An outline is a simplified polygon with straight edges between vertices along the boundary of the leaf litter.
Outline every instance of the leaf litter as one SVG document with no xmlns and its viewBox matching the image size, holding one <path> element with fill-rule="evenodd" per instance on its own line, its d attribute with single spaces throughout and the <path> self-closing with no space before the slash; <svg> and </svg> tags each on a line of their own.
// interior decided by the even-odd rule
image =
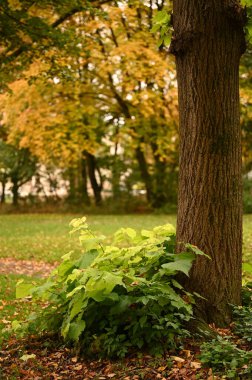
<svg viewBox="0 0 252 380">
<path fill-rule="evenodd" d="M 72 350 L 64 345 L 52 336 L 41 337 L 35 336 L 30 336 L 29 338 L 18 339 L 12 338 L 2 346 L 0 353 L 0 379 L 7 380 L 17 379 L 28 380 L 38 380 L 42 379 L 55 380 L 88 380 L 92 379 L 97 380 L 106 380 L 110 379 L 119 380 L 152 380 L 156 379 L 165 380 L 180 380 L 213 379 L 210 369 L 202 369 L 197 357 L 198 351 L 197 347 L 188 346 L 187 350 L 183 350 L 177 353 L 173 352 L 168 353 L 164 356 L 159 358 L 143 354 L 140 358 L 137 352 L 124 359 L 114 361 L 103 359 L 92 360 L 76 354 L 76 351 Z"/>
<path fill-rule="evenodd" d="M 52 264 L 46 263 L 41 261 L 29 260 L 17 260 L 13 258 L 1 258 L 0 261 L 0 274 L 16 274 L 39 277 L 45 278 L 48 277 L 52 270 L 55 269 L 58 264 L 56 262 Z"/>
<path fill-rule="evenodd" d="M 75 351 L 68 348 L 61 342 L 53 337 L 48 336 L 40 337 L 34 335 L 24 339 L 12 337 L 0 347 L 0 380 L 38 380 L 42 379 L 49 380 L 106 380 L 110 379 L 119 380 L 152 380 L 156 379 L 165 380 L 217 380 L 224 377 L 213 376 L 212 369 L 202 368 L 197 356 L 199 352 L 198 346 L 189 342 L 185 348 L 179 352 L 167 352 L 165 356 L 157 358 L 149 355 L 140 355 L 136 353 L 124 359 L 114 361 L 102 359 L 94 360 L 87 359 L 83 356 L 77 356 Z M 39 261 L 29 260 L 17 260 L 10 258 L 2 258 L 0 261 L 0 274 L 18 274 L 46 278 L 58 263 L 50 264 Z M 228 329 L 216 329 L 215 326 L 209 326 L 221 335 L 227 335 L 231 331 Z M 1 309 L 9 302 L 1 300 Z M 2 320 L 4 324 L 12 321 Z M 12 300 L 13 303 L 18 302 L 18 300 Z"/>
</svg>

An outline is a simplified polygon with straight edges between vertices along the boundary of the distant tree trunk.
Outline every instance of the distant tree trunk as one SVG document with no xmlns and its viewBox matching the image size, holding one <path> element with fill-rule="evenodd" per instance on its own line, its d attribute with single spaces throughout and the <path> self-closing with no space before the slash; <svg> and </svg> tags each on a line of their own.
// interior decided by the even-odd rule
<svg viewBox="0 0 252 380">
<path fill-rule="evenodd" d="M 88 173 L 91 185 L 95 199 L 95 203 L 97 207 L 98 206 L 101 205 L 102 201 L 101 190 L 102 192 L 102 182 L 98 183 L 96 177 L 97 168 L 95 156 L 89 153 L 86 153 L 86 159 L 88 171 Z"/>
<path fill-rule="evenodd" d="M 118 144 L 117 137 L 119 132 L 119 128 L 117 125 L 115 136 L 116 140 L 115 145 L 113 158 L 112 165 L 112 186 L 113 198 L 116 202 L 117 201 L 120 199 L 121 191 L 120 187 L 121 171 L 120 162 L 118 159 Z"/>
<path fill-rule="evenodd" d="M 12 178 L 12 186 L 13 184 L 12 188 L 13 200 L 13 204 L 14 206 L 18 206 L 19 195 L 18 193 L 19 187 L 18 180 L 16 178 Z"/>
<path fill-rule="evenodd" d="M 71 202 L 75 200 L 76 198 L 76 183 L 75 178 L 76 174 L 74 168 L 69 168 L 68 171 L 69 187 L 68 200 Z"/>
<path fill-rule="evenodd" d="M 6 184 L 6 180 L 4 180 L 1 182 L 2 186 L 1 200 L 1 204 L 4 204 L 5 202 L 5 192 Z"/>
<path fill-rule="evenodd" d="M 119 198 L 120 199 L 121 192 L 120 187 L 120 180 L 121 174 L 120 169 L 117 162 L 115 161 L 113 162 L 112 171 L 112 186 L 113 198 L 116 202 Z"/>
<path fill-rule="evenodd" d="M 81 177 L 82 177 L 80 193 L 81 193 L 81 197 L 85 205 L 89 206 L 90 204 L 90 200 L 88 192 L 87 183 L 87 165 L 86 158 L 83 153 L 83 156 L 81 160 Z"/>
<path fill-rule="evenodd" d="M 153 198 L 153 191 L 152 178 L 148 170 L 148 166 L 145 158 L 144 153 L 140 147 L 141 146 L 138 146 L 135 151 L 141 175 L 141 177 L 145 185 L 146 192 L 146 196 L 147 200 L 150 204 L 152 204 Z"/>
<path fill-rule="evenodd" d="M 239 304 L 241 300 L 242 220 L 241 151 L 241 134 L 239 122 L 239 61 L 244 48 L 244 37 L 243 28 L 244 16 L 238 0 L 207 0 L 203 1 L 193 0 L 174 0 L 174 12 L 173 16 L 174 36 L 170 50 L 176 57 L 179 98 L 180 126 L 179 198 L 178 205 L 177 238 L 179 250 L 183 249 L 183 243 L 189 242 L 197 246 L 212 257 L 211 261 L 203 257 L 198 258 L 190 273 L 190 279 L 184 282 L 187 290 L 196 291 L 206 298 L 198 303 L 198 313 L 205 321 L 223 325 L 230 321 L 230 304 Z"/>
<path fill-rule="evenodd" d="M 166 168 L 167 164 L 163 161 L 162 161 L 160 156 L 157 152 L 158 149 L 157 144 L 153 143 L 151 144 L 154 160 L 154 176 L 153 174 L 154 185 L 153 206 L 157 208 L 159 208 L 163 206 L 167 201 L 167 196 L 169 192 L 169 189 L 167 189 L 167 172 Z"/>
</svg>

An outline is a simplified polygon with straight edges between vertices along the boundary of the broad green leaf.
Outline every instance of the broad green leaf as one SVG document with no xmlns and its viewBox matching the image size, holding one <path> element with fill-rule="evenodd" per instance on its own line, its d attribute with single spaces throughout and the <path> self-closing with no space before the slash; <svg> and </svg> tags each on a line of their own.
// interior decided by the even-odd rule
<svg viewBox="0 0 252 380">
<path fill-rule="evenodd" d="M 175 227 L 171 224 L 166 224 L 164 225 L 154 227 L 153 231 L 156 232 L 154 233 L 160 236 L 168 236 L 172 234 L 175 234 Z"/>
<path fill-rule="evenodd" d="M 70 320 L 71 322 L 73 318 L 86 308 L 86 307 L 88 303 L 88 299 L 85 299 L 85 294 L 83 293 L 79 293 L 81 294 L 76 295 L 72 302 L 72 308 L 70 314 Z"/>
<path fill-rule="evenodd" d="M 169 46 L 171 42 L 171 38 L 172 38 L 171 34 L 167 34 L 169 35 L 164 36 L 164 42 L 165 46 Z"/>
<path fill-rule="evenodd" d="M 100 247 L 100 242 L 106 238 L 104 236 L 96 237 L 92 237 L 85 235 L 81 235 L 79 238 L 80 242 L 85 248 L 88 252 L 90 250 L 99 249 Z"/>
<path fill-rule="evenodd" d="M 49 280 L 43 284 L 35 288 L 34 289 L 32 292 L 32 296 L 35 298 L 39 298 L 43 300 L 46 300 L 50 298 L 52 294 L 51 290 L 52 290 L 53 287 L 54 289 L 55 283 Z"/>
<path fill-rule="evenodd" d="M 163 264 L 162 267 L 163 268 L 166 270 L 168 269 L 170 271 L 178 271 L 182 272 L 188 276 L 190 270 L 192 265 L 192 261 L 194 260 L 195 256 L 193 253 L 187 252 L 189 253 L 185 252 L 187 253 L 183 253 L 175 255 L 174 260 L 176 261 L 169 263 Z"/>
<path fill-rule="evenodd" d="M 62 256 L 61 257 L 62 260 L 65 261 L 69 261 L 71 258 L 73 251 L 70 251 L 70 252 Z"/>
<path fill-rule="evenodd" d="M 160 24 L 154 24 L 150 31 L 152 33 L 156 33 L 160 28 Z"/>
<path fill-rule="evenodd" d="M 153 231 L 148 230 L 144 229 L 142 230 L 141 231 L 141 235 L 146 238 L 148 238 L 153 237 L 154 233 L 153 235 Z"/>
<path fill-rule="evenodd" d="M 206 257 L 210 259 L 212 258 L 210 256 L 206 254 L 202 251 L 196 246 L 188 243 L 187 243 L 186 242 L 185 247 L 189 249 L 197 255 L 201 255 Z"/>
<path fill-rule="evenodd" d="M 86 326 L 86 324 L 84 320 L 80 320 L 75 322 L 74 322 L 70 324 L 69 330 L 68 333 L 68 337 L 70 340 L 77 341 L 79 337 L 84 330 Z"/>
<path fill-rule="evenodd" d="M 157 41 L 157 46 L 160 47 L 161 47 L 162 43 L 163 45 L 164 39 L 163 38 L 159 38 L 158 43 Z"/>
<path fill-rule="evenodd" d="M 24 280 L 19 280 L 16 285 L 16 298 L 23 298 L 28 296 L 31 295 L 31 290 L 35 287 L 34 284 L 29 283 L 25 283 Z"/>
<path fill-rule="evenodd" d="M 163 11 L 158 11 L 156 14 L 153 18 L 153 24 L 163 24 L 168 23 L 170 19 L 170 15 L 168 14 L 166 10 L 161 10 Z"/>
<path fill-rule="evenodd" d="M 126 228 L 125 231 L 126 234 L 132 239 L 134 239 L 136 236 L 136 231 L 134 229 L 130 228 Z"/>
<path fill-rule="evenodd" d="M 64 277 L 67 273 L 74 269 L 75 267 L 74 263 L 71 261 L 64 261 L 59 265 L 58 270 L 58 274 L 60 277 Z"/>
<path fill-rule="evenodd" d="M 93 262 L 95 260 L 99 253 L 97 250 L 91 250 L 91 251 L 84 253 L 79 260 L 78 265 L 80 269 L 85 269 L 89 267 Z"/>
<path fill-rule="evenodd" d="M 85 217 L 81 217 L 83 218 L 76 218 L 70 221 L 69 225 L 72 227 L 76 228 L 79 227 L 84 224 L 85 226 L 87 218 Z"/>
<path fill-rule="evenodd" d="M 120 285 L 125 287 L 125 286 L 122 280 L 124 278 L 121 276 L 115 275 L 111 273 L 107 272 L 103 272 L 99 278 L 90 278 L 87 283 L 86 286 L 86 292 L 87 296 L 93 298 L 95 301 L 100 302 L 104 299 L 104 295 L 105 296 L 112 292 L 112 291 L 116 285 Z"/>
<path fill-rule="evenodd" d="M 69 298 L 71 297 L 80 290 L 85 288 L 85 287 L 84 285 L 80 285 L 76 287 L 72 290 L 72 291 L 68 293 L 66 297 Z"/>
</svg>

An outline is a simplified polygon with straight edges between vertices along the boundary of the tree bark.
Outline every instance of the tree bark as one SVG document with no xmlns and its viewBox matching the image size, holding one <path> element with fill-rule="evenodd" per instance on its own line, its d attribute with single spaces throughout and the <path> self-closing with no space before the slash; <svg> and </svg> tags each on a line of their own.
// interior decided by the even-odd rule
<svg viewBox="0 0 252 380">
<path fill-rule="evenodd" d="M 6 180 L 3 180 L 1 184 L 2 184 L 2 188 L 1 199 L 1 204 L 5 204 L 5 192 L 6 184 Z"/>
<path fill-rule="evenodd" d="M 100 206 L 102 202 L 102 198 L 101 194 L 102 188 L 102 183 L 98 184 L 96 177 L 97 166 L 96 163 L 95 156 L 89 153 L 86 153 L 86 159 L 88 171 L 88 173 L 91 185 L 95 199 L 95 202 L 96 206 Z"/>
<path fill-rule="evenodd" d="M 140 146 L 139 145 L 136 149 L 136 156 L 138 163 L 141 175 L 141 177 L 145 185 L 146 192 L 146 196 L 147 200 L 150 204 L 152 204 L 153 198 L 153 190 L 152 179 L 150 174 L 148 170 L 148 166 L 143 152 Z"/>
<path fill-rule="evenodd" d="M 16 178 L 12 178 L 12 184 L 13 184 L 12 188 L 13 200 L 13 204 L 14 206 L 18 206 L 18 202 L 19 196 L 18 192 L 19 188 L 18 180 Z"/>
<path fill-rule="evenodd" d="M 81 179 L 82 177 L 81 186 L 81 196 L 83 201 L 85 205 L 90 206 L 90 200 L 88 192 L 87 183 L 87 165 L 85 155 L 84 157 L 84 153 L 83 156 L 81 160 Z"/>
<path fill-rule="evenodd" d="M 197 246 L 212 258 L 198 257 L 191 271 L 189 279 L 184 282 L 186 290 L 199 292 L 207 300 L 201 300 L 197 306 L 197 312 L 205 321 L 223 325 L 230 321 L 229 304 L 239 304 L 241 300 L 242 225 L 241 146 L 241 133 L 239 121 L 239 61 L 245 46 L 243 29 L 244 13 L 237 0 L 174 0 L 174 13 L 173 17 L 174 35 L 170 50 L 176 57 L 179 98 L 180 134 L 179 191 L 177 229 L 178 252 L 183 249 L 183 243 L 188 242 Z"/>
<path fill-rule="evenodd" d="M 155 208 L 159 208 L 163 206 L 167 203 L 167 196 L 169 192 L 169 189 L 167 189 L 168 182 L 166 176 L 167 178 L 166 168 L 167 164 L 163 161 L 162 160 L 160 156 L 157 152 L 158 148 L 156 143 L 151 143 L 151 145 L 154 161 L 154 171 L 153 178 L 154 186 L 153 205 Z"/>
<path fill-rule="evenodd" d="M 68 171 L 69 189 L 68 195 L 68 199 L 71 203 L 72 202 L 76 200 L 76 182 L 75 178 L 76 176 L 75 169 L 73 168 L 69 168 Z"/>
</svg>

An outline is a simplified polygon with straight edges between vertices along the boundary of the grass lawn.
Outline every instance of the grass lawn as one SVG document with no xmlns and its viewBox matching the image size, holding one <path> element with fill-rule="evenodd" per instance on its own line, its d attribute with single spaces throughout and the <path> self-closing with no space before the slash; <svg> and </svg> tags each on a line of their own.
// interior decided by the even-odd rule
<svg viewBox="0 0 252 380">
<path fill-rule="evenodd" d="M 61 256 L 70 251 L 80 252 L 80 247 L 77 236 L 69 236 L 69 222 L 74 218 L 80 216 L 70 215 L 59 215 L 55 214 L 43 215 L 30 214 L 28 215 L 0 215 L 0 257 L 10 257 L 18 259 L 28 259 L 41 260 L 47 262 L 53 262 L 59 260 Z M 139 229 L 145 228 L 146 229 L 155 227 L 155 226 L 167 223 L 176 224 L 176 215 L 96 215 L 88 216 L 88 223 L 92 229 L 108 236 L 121 227 L 131 227 Z"/>
<path fill-rule="evenodd" d="M 69 223 L 76 215 L 61 215 L 55 214 L 40 215 L 29 214 L 27 215 L 0 215 L 0 257 L 10 257 L 18 259 L 28 259 L 41 260 L 49 263 L 59 260 L 62 255 L 72 250 L 76 252 L 80 252 L 80 246 L 77 237 L 69 235 Z M 121 227 L 132 227 L 137 229 L 148 228 L 167 223 L 176 224 L 176 215 L 133 215 L 92 215 L 88 216 L 88 222 L 92 230 L 98 231 L 107 236 L 111 234 Z M 244 215 L 244 260 L 247 262 L 252 262 L 252 215 Z"/>
</svg>

